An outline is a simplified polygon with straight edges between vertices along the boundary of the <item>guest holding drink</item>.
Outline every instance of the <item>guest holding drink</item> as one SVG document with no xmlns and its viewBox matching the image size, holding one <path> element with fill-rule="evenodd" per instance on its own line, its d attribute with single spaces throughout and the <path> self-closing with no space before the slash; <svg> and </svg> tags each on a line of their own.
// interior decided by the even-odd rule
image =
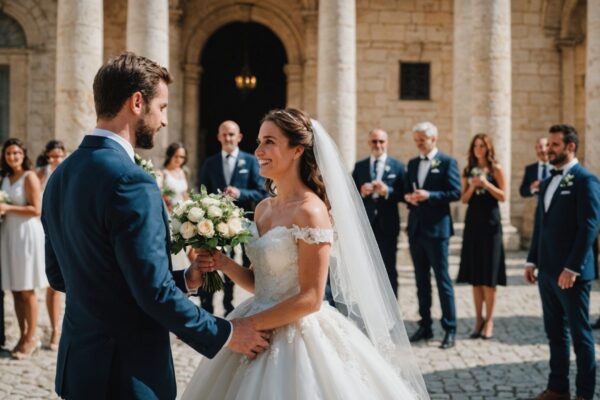
<svg viewBox="0 0 600 400">
<path fill-rule="evenodd" d="M 496 285 L 506 286 L 505 256 L 502 238 L 502 227 L 499 203 L 505 201 L 505 180 L 503 170 L 495 159 L 494 149 L 490 137 L 485 134 L 481 133 L 474 136 L 469 149 L 468 164 L 464 171 L 462 178 L 462 192 L 461 199 L 463 203 L 468 204 L 465 221 L 460 265 L 457 283 L 468 283 L 473 285 L 473 297 L 475 306 L 476 318 L 471 338 L 490 339 L 493 335 L 493 315 L 496 298 Z M 486 309 L 485 320 L 483 316 L 483 309 L 484 303 Z"/>
<path fill-rule="evenodd" d="M 62 141 L 56 140 L 50 140 L 46 145 L 45 150 L 39 158 L 41 165 L 37 168 L 36 173 L 39 179 L 42 193 L 50 176 L 58 166 L 66 158 L 66 150 Z M 48 348 L 53 351 L 57 351 L 60 337 L 60 317 L 62 301 L 62 294 L 48 286 L 46 290 L 46 305 L 51 326 L 51 335 Z"/>
<path fill-rule="evenodd" d="M 15 311 L 20 331 L 19 341 L 11 353 L 14 359 L 28 359 L 41 345 L 36 336 L 38 312 L 38 303 L 34 289 L 48 286 L 45 274 L 44 249 L 44 232 L 39 218 L 41 211 L 41 191 L 39 179 L 34 172 L 30 171 L 31 165 L 25 146 L 21 140 L 12 138 L 6 140 L 2 149 L 1 165 L 3 178 L 1 189 L 8 194 L 12 204 L 0 204 L 0 212 L 4 217 L 1 225 L 0 250 L 0 257 L 2 269 L 2 289 L 13 291 Z"/>
</svg>

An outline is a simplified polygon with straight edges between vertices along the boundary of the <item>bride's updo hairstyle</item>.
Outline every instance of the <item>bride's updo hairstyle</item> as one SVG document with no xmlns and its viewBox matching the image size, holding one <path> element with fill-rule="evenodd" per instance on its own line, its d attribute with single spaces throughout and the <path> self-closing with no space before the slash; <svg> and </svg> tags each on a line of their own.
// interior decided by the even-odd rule
<svg viewBox="0 0 600 400">
<path fill-rule="evenodd" d="M 287 108 L 285 109 L 275 109 L 268 112 L 262 120 L 261 124 L 268 121 L 272 122 L 279 127 L 288 139 L 290 147 L 303 146 L 304 150 L 300 160 L 300 174 L 302 182 L 312 190 L 326 205 L 329 210 L 330 204 L 328 200 L 323 180 L 316 162 L 313 146 L 314 144 L 314 136 L 313 129 L 309 115 L 300 110 L 293 108 Z M 271 179 L 266 179 L 266 190 L 272 195 L 276 195 L 274 184 Z"/>
</svg>

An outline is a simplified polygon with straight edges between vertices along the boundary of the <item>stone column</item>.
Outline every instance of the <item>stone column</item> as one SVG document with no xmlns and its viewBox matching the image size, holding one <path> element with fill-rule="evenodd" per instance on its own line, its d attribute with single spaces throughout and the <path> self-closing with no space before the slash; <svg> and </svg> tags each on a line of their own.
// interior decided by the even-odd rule
<svg viewBox="0 0 600 400">
<path fill-rule="evenodd" d="M 317 117 L 337 143 L 348 170 L 353 168 L 356 155 L 356 10 L 355 0 L 331 0 L 319 2 L 318 62 Z"/>
<path fill-rule="evenodd" d="M 103 0 L 60 0 L 58 4 L 57 19 L 56 82 L 55 115 L 55 137 L 63 141 L 68 149 L 76 149 L 85 133 L 90 131 L 95 127 L 96 117 L 93 96 L 93 80 L 99 68 L 102 64 L 103 50 Z"/>
<path fill-rule="evenodd" d="M 203 138 L 199 138 L 200 84 L 200 80 L 202 72 L 202 66 L 195 64 L 187 64 L 184 68 L 184 93 L 183 116 L 183 143 L 187 150 L 188 154 L 188 161 L 187 165 L 190 171 L 191 175 L 190 179 L 192 187 L 196 187 L 199 164 L 199 159 L 205 154 L 200 154 L 199 150 L 205 151 L 199 148 L 198 143 L 203 143 Z"/>
<path fill-rule="evenodd" d="M 304 22 L 305 58 L 303 72 L 303 109 L 313 116 L 316 116 L 317 98 L 317 65 L 318 43 L 318 19 L 317 6 L 315 4 L 310 8 L 305 8 L 302 12 Z"/>
<path fill-rule="evenodd" d="M 471 135 L 471 46 L 471 6 L 472 0 L 454 0 L 453 70 L 453 121 L 452 132 L 453 156 L 457 159 L 460 171 L 466 166 L 466 155 L 470 141 Z M 466 207 L 460 202 L 456 202 L 451 204 L 456 222 L 464 222 Z"/>
<path fill-rule="evenodd" d="M 575 43 L 563 42 L 556 42 L 560 50 L 562 59 L 561 66 L 561 110 L 561 123 L 565 123 L 575 125 Z"/>
<path fill-rule="evenodd" d="M 127 25 L 127 50 L 131 51 L 141 56 L 147 57 L 163 66 L 168 67 L 169 63 L 169 0 L 128 0 Z M 155 139 L 155 145 L 153 149 L 149 151 L 139 151 L 143 157 L 151 157 L 156 165 L 161 165 L 164 158 L 165 151 L 169 141 L 168 127 L 161 130 Z"/>
<path fill-rule="evenodd" d="M 170 44 L 169 53 L 169 70 L 174 80 L 169 87 L 169 104 L 168 109 L 169 131 L 169 136 L 170 142 L 182 141 L 183 129 L 183 87 L 184 77 L 181 59 L 181 36 L 183 17 L 182 9 L 178 5 L 172 6 L 170 12 L 170 21 L 169 40 Z"/>
<path fill-rule="evenodd" d="M 302 88 L 303 78 L 302 80 L 303 69 L 301 65 L 297 64 L 286 64 L 284 67 L 284 72 L 286 76 L 287 82 L 287 102 L 286 107 L 302 108 Z"/>
<path fill-rule="evenodd" d="M 587 1 L 587 31 L 586 35 L 587 45 L 587 63 L 585 89 L 586 91 L 586 118 L 585 141 L 585 166 L 596 175 L 600 177 L 600 2 L 596 1 Z"/>
<path fill-rule="evenodd" d="M 496 158 L 504 170 L 506 185 L 506 201 L 501 204 L 502 217 L 505 235 L 509 248 L 518 247 L 519 241 L 515 228 L 510 225 L 511 151 L 511 16 L 511 9 L 510 0 L 496 0 L 492 1 L 472 1 L 472 32 L 471 97 L 472 107 L 471 130 L 472 135 L 479 133 L 486 133 L 491 136 L 495 149 Z"/>
</svg>

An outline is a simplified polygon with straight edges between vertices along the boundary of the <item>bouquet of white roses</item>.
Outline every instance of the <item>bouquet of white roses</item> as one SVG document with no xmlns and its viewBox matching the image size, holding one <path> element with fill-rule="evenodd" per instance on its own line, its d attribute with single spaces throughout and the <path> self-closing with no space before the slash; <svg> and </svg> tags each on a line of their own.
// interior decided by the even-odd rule
<svg viewBox="0 0 600 400">
<path fill-rule="evenodd" d="M 486 175 L 484 170 L 478 167 L 473 167 L 470 171 L 470 177 L 469 182 L 470 184 L 472 177 L 477 177 L 481 179 L 486 179 Z M 474 191 L 476 195 L 481 195 L 485 193 L 487 191 L 483 188 L 478 188 Z"/>
<path fill-rule="evenodd" d="M 0 204 L 9 204 L 11 203 L 9 195 L 4 191 L 2 190 L 0 190 Z"/>
<path fill-rule="evenodd" d="M 176 254 L 187 246 L 212 250 L 221 248 L 229 251 L 239 244 L 246 243 L 252 235 L 249 229 L 250 221 L 244 217 L 244 211 L 233 203 L 232 199 L 224 194 L 208 194 L 203 185 L 199 194 L 191 193 L 191 199 L 179 204 L 174 207 L 171 217 L 172 253 Z M 211 272 L 206 274 L 202 288 L 210 293 L 223 289 L 223 281 L 217 272 Z"/>
</svg>

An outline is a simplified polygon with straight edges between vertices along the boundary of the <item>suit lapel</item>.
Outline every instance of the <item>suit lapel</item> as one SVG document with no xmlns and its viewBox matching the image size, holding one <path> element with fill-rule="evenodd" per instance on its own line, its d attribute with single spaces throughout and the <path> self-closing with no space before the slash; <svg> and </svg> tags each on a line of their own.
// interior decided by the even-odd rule
<svg viewBox="0 0 600 400">
<path fill-rule="evenodd" d="M 424 189 L 427 185 L 430 178 L 431 172 L 433 168 L 433 164 L 434 160 L 438 159 L 440 163 L 435 168 L 439 170 L 439 169 L 442 165 L 442 160 L 440 159 L 439 158 L 440 153 L 439 150 L 435 157 L 431 160 L 430 166 L 427 172 L 423 185 L 422 189 Z"/>
<path fill-rule="evenodd" d="M 235 161 L 234 166 L 231 177 L 230 181 L 230 185 L 232 186 L 236 186 L 232 183 L 236 181 L 235 180 L 237 176 L 238 170 L 238 166 L 243 157 L 241 150 L 238 154 L 238 156 Z"/>
</svg>

